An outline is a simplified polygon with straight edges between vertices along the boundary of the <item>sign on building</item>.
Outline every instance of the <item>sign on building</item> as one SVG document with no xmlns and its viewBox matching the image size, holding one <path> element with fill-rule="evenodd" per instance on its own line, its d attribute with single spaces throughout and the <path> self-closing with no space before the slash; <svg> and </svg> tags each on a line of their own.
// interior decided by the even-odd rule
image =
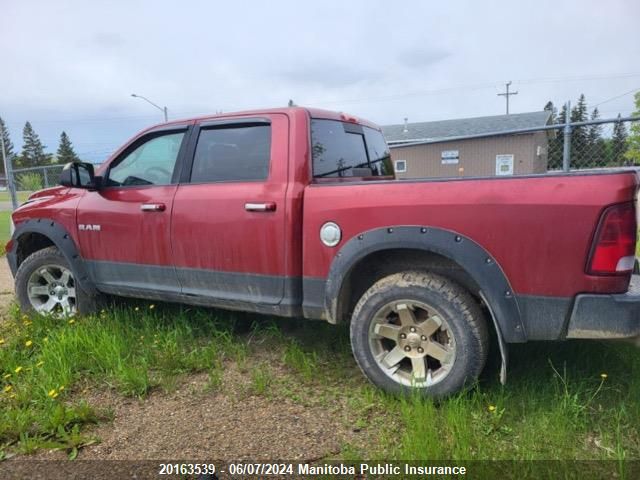
<svg viewBox="0 0 640 480">
<path fill-rule="evenodd" d="M 496 175 L 514 175 L 514 155 L 510 154 L 503 154 L 501 155 L 496 155 Z"/>
<path fill-rule="evenodd" d="M 449 150 L 445 151 L 441 151 L 441 164 L 445 165 L 446 164 L 458 164 L 459 162 L 459 151 L 457 150 Z"/>
</svg>

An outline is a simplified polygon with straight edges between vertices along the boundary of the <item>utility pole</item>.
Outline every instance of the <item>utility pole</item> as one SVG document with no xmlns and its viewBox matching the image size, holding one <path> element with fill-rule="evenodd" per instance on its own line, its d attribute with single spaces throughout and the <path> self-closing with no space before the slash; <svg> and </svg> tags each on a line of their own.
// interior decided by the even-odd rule
<svg viewBox="0 0 640 480">
<path fill-rule="evenodd" d="M 13 174 L 11 162 L 11 159 L 7 158 L 5 147 L 4 138 L 4 132 L 0 132 L 0 148 L 5 171 L 5 173 L 7 188 L 10 193 L 12 205 L 14 211 L 18 206 L 13 179 Z"/>
<path fill-rule="evenodd" d="M 509 81 L 505 84 L 506 88 L 506 92 L 496 94 L 499 96 L 505 96 L 506 100 L 506 113 L 508 116 L 509 112 L 509 96 L 513 95 L 517 95 L 518 93 L 517 91 L 513 92 L 509 91 L 510 86 L 512 83 L 512 81 Z"/>
</svg>

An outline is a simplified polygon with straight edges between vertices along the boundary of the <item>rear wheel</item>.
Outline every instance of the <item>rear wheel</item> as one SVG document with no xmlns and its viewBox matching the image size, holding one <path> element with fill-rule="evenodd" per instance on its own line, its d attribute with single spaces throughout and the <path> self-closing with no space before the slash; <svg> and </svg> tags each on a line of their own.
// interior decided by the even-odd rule
<svg viewBox="0 0 640 480">
<path fill-rule="evenodd" d="M 416 390 L 428 396 L 445 396 L 474 383 L 484 366 L 488 349 L 488 336 L 487 327 L 477 302 L 460 286 L 454 282 L 438 275 L 419 272 L 405 272 L 386 277 L 375 283 L 362 297 L 354 309 L 351 325 L 351 339 L 354 356 L 365 375 L 376 385 L 390 392 L 405 393 Z"/>
<path fill-rule="evenodd" d="M 63 254 L 55 247 L 49 247 L 31 254 L 21 264 L 15 276 L 16 295 L 23 311 L 34 311 L 42 315 L 61 316 L 71 316 L 81 313 L 90 313 L 96 310 L 98 298 L 90 295 L 83 290 L 82 286 L 77 283 L 73 271 Z"/>
</svg>

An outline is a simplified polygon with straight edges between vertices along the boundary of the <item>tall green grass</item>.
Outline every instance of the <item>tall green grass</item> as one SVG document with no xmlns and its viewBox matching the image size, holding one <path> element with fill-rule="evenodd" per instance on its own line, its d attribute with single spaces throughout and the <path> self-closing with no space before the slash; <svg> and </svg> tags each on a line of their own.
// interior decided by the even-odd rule
<svg viewBox="0 0 640 480">
<path fill-rule="evenodd" d="M 80 432 L 76 426 L 98 421 L 101 415 L 88 405 L 74 402 L 74 391 L 87 380 L 115 389 L 123 395 L 142 397 L 153 388 L 172 384 L 176 375 L 219 368 L 222 360 L 242 354 L 247 346 L 233 338 L 234 319 L 227 320 L 222 316 L 212 318 L 204 310 L 170 309 L 156 313 L 154 304 L 129 308 L 117 308 L 109 313 L 70 320 L 21 315 L 16 311 L 0 333 L 0 445 L 33 444 L 51 445 L 56 442 L 66 445 L 69 435 Z"/>
<path fill-rule="evenodd" d="M 355 364 L 350 351 L 347 327 L 307 321 L 286 320 L 194 308 L 124 304 L 105 313 L 72 321 L 24 317 L 17 313 L 0 330 L 0 432 L 0 451 L 29 452 L 39 448 L 66 448 L 72 457 L 90 438 L 84 436 L 84 425 L 109 419 L 109 415 L 81 401 L 80 390 L 88 384 L 114 389 L 122 395 L 144 397 L 150 390 L 170 391 L 182 374 L 207 371 L 211 389 L 220 387 L 224 369 L 235 363 L 246 378 L 250 395 L 264 395 L 277 404 L 282 398 L 325 409 L 328 415 L 339 414 L 347 430 L 367 430 L 366 444 L 344 444 L 340 459 L 525 460 L 554 459 L 619 460 L 640 458 L 640 350 L 630 344 L 583 341 L 518 345 L 511 348 L 508 384 L 503 387 L 497 380 L 498 363 L 496 350 L 476 388 L 441 401 L 392 397 L 369 385 Z"/>
</svg>

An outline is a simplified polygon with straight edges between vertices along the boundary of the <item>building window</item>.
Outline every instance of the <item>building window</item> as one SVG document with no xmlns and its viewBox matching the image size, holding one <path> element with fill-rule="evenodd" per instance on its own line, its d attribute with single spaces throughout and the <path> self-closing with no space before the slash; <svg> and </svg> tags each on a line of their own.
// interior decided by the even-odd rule
<svg viewBox="0 0 640 480">
<path fill-rule="evenodd" d="M 407 169 L 406 160 L 395 160 L 394 168 L 396 173 L 406 173 Z"/>
</svg>

